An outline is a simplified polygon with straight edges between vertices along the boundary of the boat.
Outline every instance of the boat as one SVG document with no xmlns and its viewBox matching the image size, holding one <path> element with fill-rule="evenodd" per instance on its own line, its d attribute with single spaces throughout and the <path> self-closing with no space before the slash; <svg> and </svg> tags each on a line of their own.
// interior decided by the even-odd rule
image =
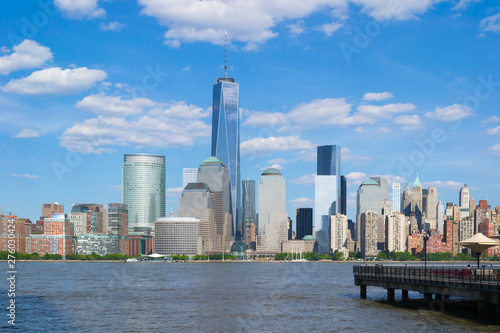
<svg viewBox="0 0 500 333">
<path fill-rule="evenodd" d="M 139 262 L 141 261 L 135 258 L 129 258 L 124 261 L 126 262 Z"/>
</svg>

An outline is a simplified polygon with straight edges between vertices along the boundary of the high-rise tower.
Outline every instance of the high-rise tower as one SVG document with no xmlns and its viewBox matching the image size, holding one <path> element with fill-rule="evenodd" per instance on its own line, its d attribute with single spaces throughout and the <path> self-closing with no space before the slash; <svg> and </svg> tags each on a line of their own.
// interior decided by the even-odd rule
<svg viewBox="0 0 500 333">
<path fill-rule="evenodd" d="M 165 156 L 144 154 L 124 154 L 124 165 L 122 171 L 122 202 L 128 206 L 128 220 L 129 228 L 154 228 L 154 224 L 157 218 L 161 217 L 165 217 L 166 194 L 165 189 Z M 137 229 L 139 232 L 144 230 Z"/>
<path fill-rule="evenodd" d="M 233 221 L 233 234 L 237 240 L 240 240 L 242 232 L 240 211 L 241 201 L 240 150 L 239 115 L 239 84 L 234 79 L 227 76 L 227 41 L 226 44 L 226 56 L 224 77 L 219 78 L 213 88 L 212 129 L 212 147 L 211 152 L 212 156 L 216 156 L 228 169 L 230 177 L 231 187 L 231 201 Z"/>
<path fill-rule="evenodd" d="M 398 182 L 394 182 L 392 188 L 392 197 L 393 195 L 392 202 L 392 206 L 393 212 L 398 212 L 402 213 L 401 210 L 401 184 Z"/>
<path fill-rule="evenodd" d="M 340 202 L 341 192 L 341 148 L 337 145 L 327 145 L 317 147 L 317 174 L 315 178 L 315 198 L 314 223 L 319 253 L 328 254 L 330 248 L 329 244 L 330 236 L 330 232 L 329 228 L 331 215 L 336 215 L 340 210 L 341 206 Z"/>
</svg>

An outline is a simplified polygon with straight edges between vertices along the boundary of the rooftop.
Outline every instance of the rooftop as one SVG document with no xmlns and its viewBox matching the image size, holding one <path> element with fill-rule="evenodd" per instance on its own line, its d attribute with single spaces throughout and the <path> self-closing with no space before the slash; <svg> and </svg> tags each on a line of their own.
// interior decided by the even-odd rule
<svg viewBox="0 0 500 333">
<path fill-rule="evenodd" d="M 274 168 L 269 168 L 263 171 L 262 176 L 269 175 L 282 175 L 282 174 L 278 169 Z"/>
</svg>

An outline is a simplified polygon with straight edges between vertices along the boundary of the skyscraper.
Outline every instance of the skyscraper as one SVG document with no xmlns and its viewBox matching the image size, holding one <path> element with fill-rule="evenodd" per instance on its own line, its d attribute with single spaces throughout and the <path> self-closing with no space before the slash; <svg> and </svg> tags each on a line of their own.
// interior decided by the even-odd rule
<svg viewBox="0 0 500 333">
<path fill-rule="evenodd" d="M 256 217 L 255 200 L 255 180 L 247 179 L 242 181 L 242 223 L 244 227 L 244 232 L 245 240 L 248 244 L 251 240 L 251 225 L 253 224 L 257 227 Z"/>
<path fill-rule="evenodd" d="M 382 204 L 379 183 L 374 180 L 370 179 L 371 180 L 366 180 L 359 186 L 357 194 L 357 216 L 369 210 L 376 213 L 380 215 L 382 211 Z"/>
<path fill-rule="evenodd" d="M 212 156 L 201 162 L 197 175 L 197 182 L 207 184 L 215 200 L 214 219 L 216 227 L 217 243 L 217 250 L 219 253 L 225 251 L 230 248 L 232 232 L 231 198 L 229 176 L 227 168 L 220 160 L 213 156 Z"/>
<path fill-rule="evenodd" d="M 288 238 L 287 228 L 288 219 L 288 215 L 286 211 L 285 190 L 285 181 L 280 171 L 274 168 L 268 168 L 262 174 L 259 180 L 258 191 L 259 232 L 257 244 L 257 252 L 268 253 L 276 253 L 281 251 L 282 242 L 286 242 Z"/>
<path fill-rule="evenodd" d="M 313 208 L 296 208 L 296 239 L 300 240 L 307 235 L 312 235 L 313 215 Z"/>
<path fill-rule="evenodd" d="M 460 189 L 459 204 L 460 208 L 469 208 L 469 190 L 467 186 L 467 184 L 466 184 Z"/>
<path fill-rule="evenodd" d="M 406 216 L 410 216 L 411 212 L 411 191 L 408 183 L 406 183 L 406 184 L 403 195 L 403 202 L 402 213 Z"/>
<path fill-rule="evenodd" d="M 441 200 L 439 200 L 437 207 L 437 212 L 436 217 L 437 223 L 437 228 L 440 232 L 442 235 L 444 232 L 444 212 L 445 214 L 444 206 L 441 202 Z"/>
<path fill-rule="evenodd" d="M 345 215 L 347 215 L 347 181 L 346 177 L 342 175 L 341 178 L 341 183 L 340 200 L 339 198 L 340 204 L 340 214 Z"/>
<path fill-rule="evenodd" d="M 154 222 L 160 217 L 165 217 L 165 206 L 166 202 L 165 189 L 165 156 L 144 154 L 124 154 L 124 165 L 122 169 L 122 202 L 128 206 L 128 214 L 129 228 L 135 228 L 136 231 L 140 232 L 144 230 L 154 228 Z"/>
<path fill-rule="evenodd" d="M 360 234 L 359 238 L 361 255 L 365 259 L 370 257 L 372 258 L 376 257 L 377 253 L 377 232 L 378 228 L 377 219 L 377 213 L 372 211 L 368 210 L 359 215 L 360 216 L 359 223 L 359 230 Z"/>
<path fill-rule="evenodd" d="M 394 182 L 392 188 L 392 208 L 394 212 L 400 212 L 401 210 L 401 184 L 397 182 Z"/>
<path fill-rule="evenodd" d="M 370 177 L 371 180 L 375 180 L 378 184 L 379 182 L 380 188 L 381 200 L 385 200 L 388 199 L 388 183 L 386 179 L 380 176 L 374 176 Z"/>
<path fill-rule="evenodd" d="M 189 183 L 195 183 L 197 182 L 197 178 L 198 168 L 183 168 L 183 190 L 187 185 Z"/>
<path fill-rule="evenodd" d="M 241 201 L 240 148 L 239 115 L 239 84 L 232 78 L 227 77 L 227 46 L 226 48 L 226 54 L 225 73 L 224 77 L 217 79 L 216 83 L 213 87 L 212 129 L 212 148 L 211 152 L 212 156 L 216 156 L 228 168 L 231 184 L 231 192 L 233 223 L 233 233 L 237 241 L 240 240 L 242 232 L 240 211 Z"/>
<path fill-rule="evenodd" d="M 422 224 L 423 202 L 423 196 L 422 187 L 420 181 L 419 182 L 418 171 L 416 177 L 412 190 L 412 213 L 415 213 L 415 217 L 417 221 L 419 227 L 421 230 Z"/>
<path fill-rule="evenodd" d="M 341 174 L 341 148 L 337 145 L 327 145 L 317 147 L 317 174 L 315 177 L 315 202 L 314 223 L 319 253 L 329 254 L 329 242 L 330 232 L 329 228 L 331 215 L 336 215 L 340 210 L 341 182 L 340 184 Z"/>
<path fill-rule="evenodd" d="M 428 192 L 426 210 L 426 218 L 431 225 L 432 229 L 435 229 L 437 225 L 437 204 L 438 206 L 437 188 L 435 187 L 429 187 Z"/>
</svg>

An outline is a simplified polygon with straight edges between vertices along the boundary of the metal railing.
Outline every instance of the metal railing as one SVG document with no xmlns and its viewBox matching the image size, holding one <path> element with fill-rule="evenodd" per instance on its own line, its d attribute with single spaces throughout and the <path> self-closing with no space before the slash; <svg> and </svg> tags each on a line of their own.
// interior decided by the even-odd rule
<svg viewBox="0 0 500 333">
<path fill-rule="evenodd" d="M 365 266 L 357 265 L 353 267 L 354 278 L 376 281 L 410 283 L 410 284 L 458 287 L 471 289 L 494 290 L 500 290 L 500 269 L 477 268 L 467 267 L 426 267 L 397 266 L 367 265 Z"/>
</svg>

